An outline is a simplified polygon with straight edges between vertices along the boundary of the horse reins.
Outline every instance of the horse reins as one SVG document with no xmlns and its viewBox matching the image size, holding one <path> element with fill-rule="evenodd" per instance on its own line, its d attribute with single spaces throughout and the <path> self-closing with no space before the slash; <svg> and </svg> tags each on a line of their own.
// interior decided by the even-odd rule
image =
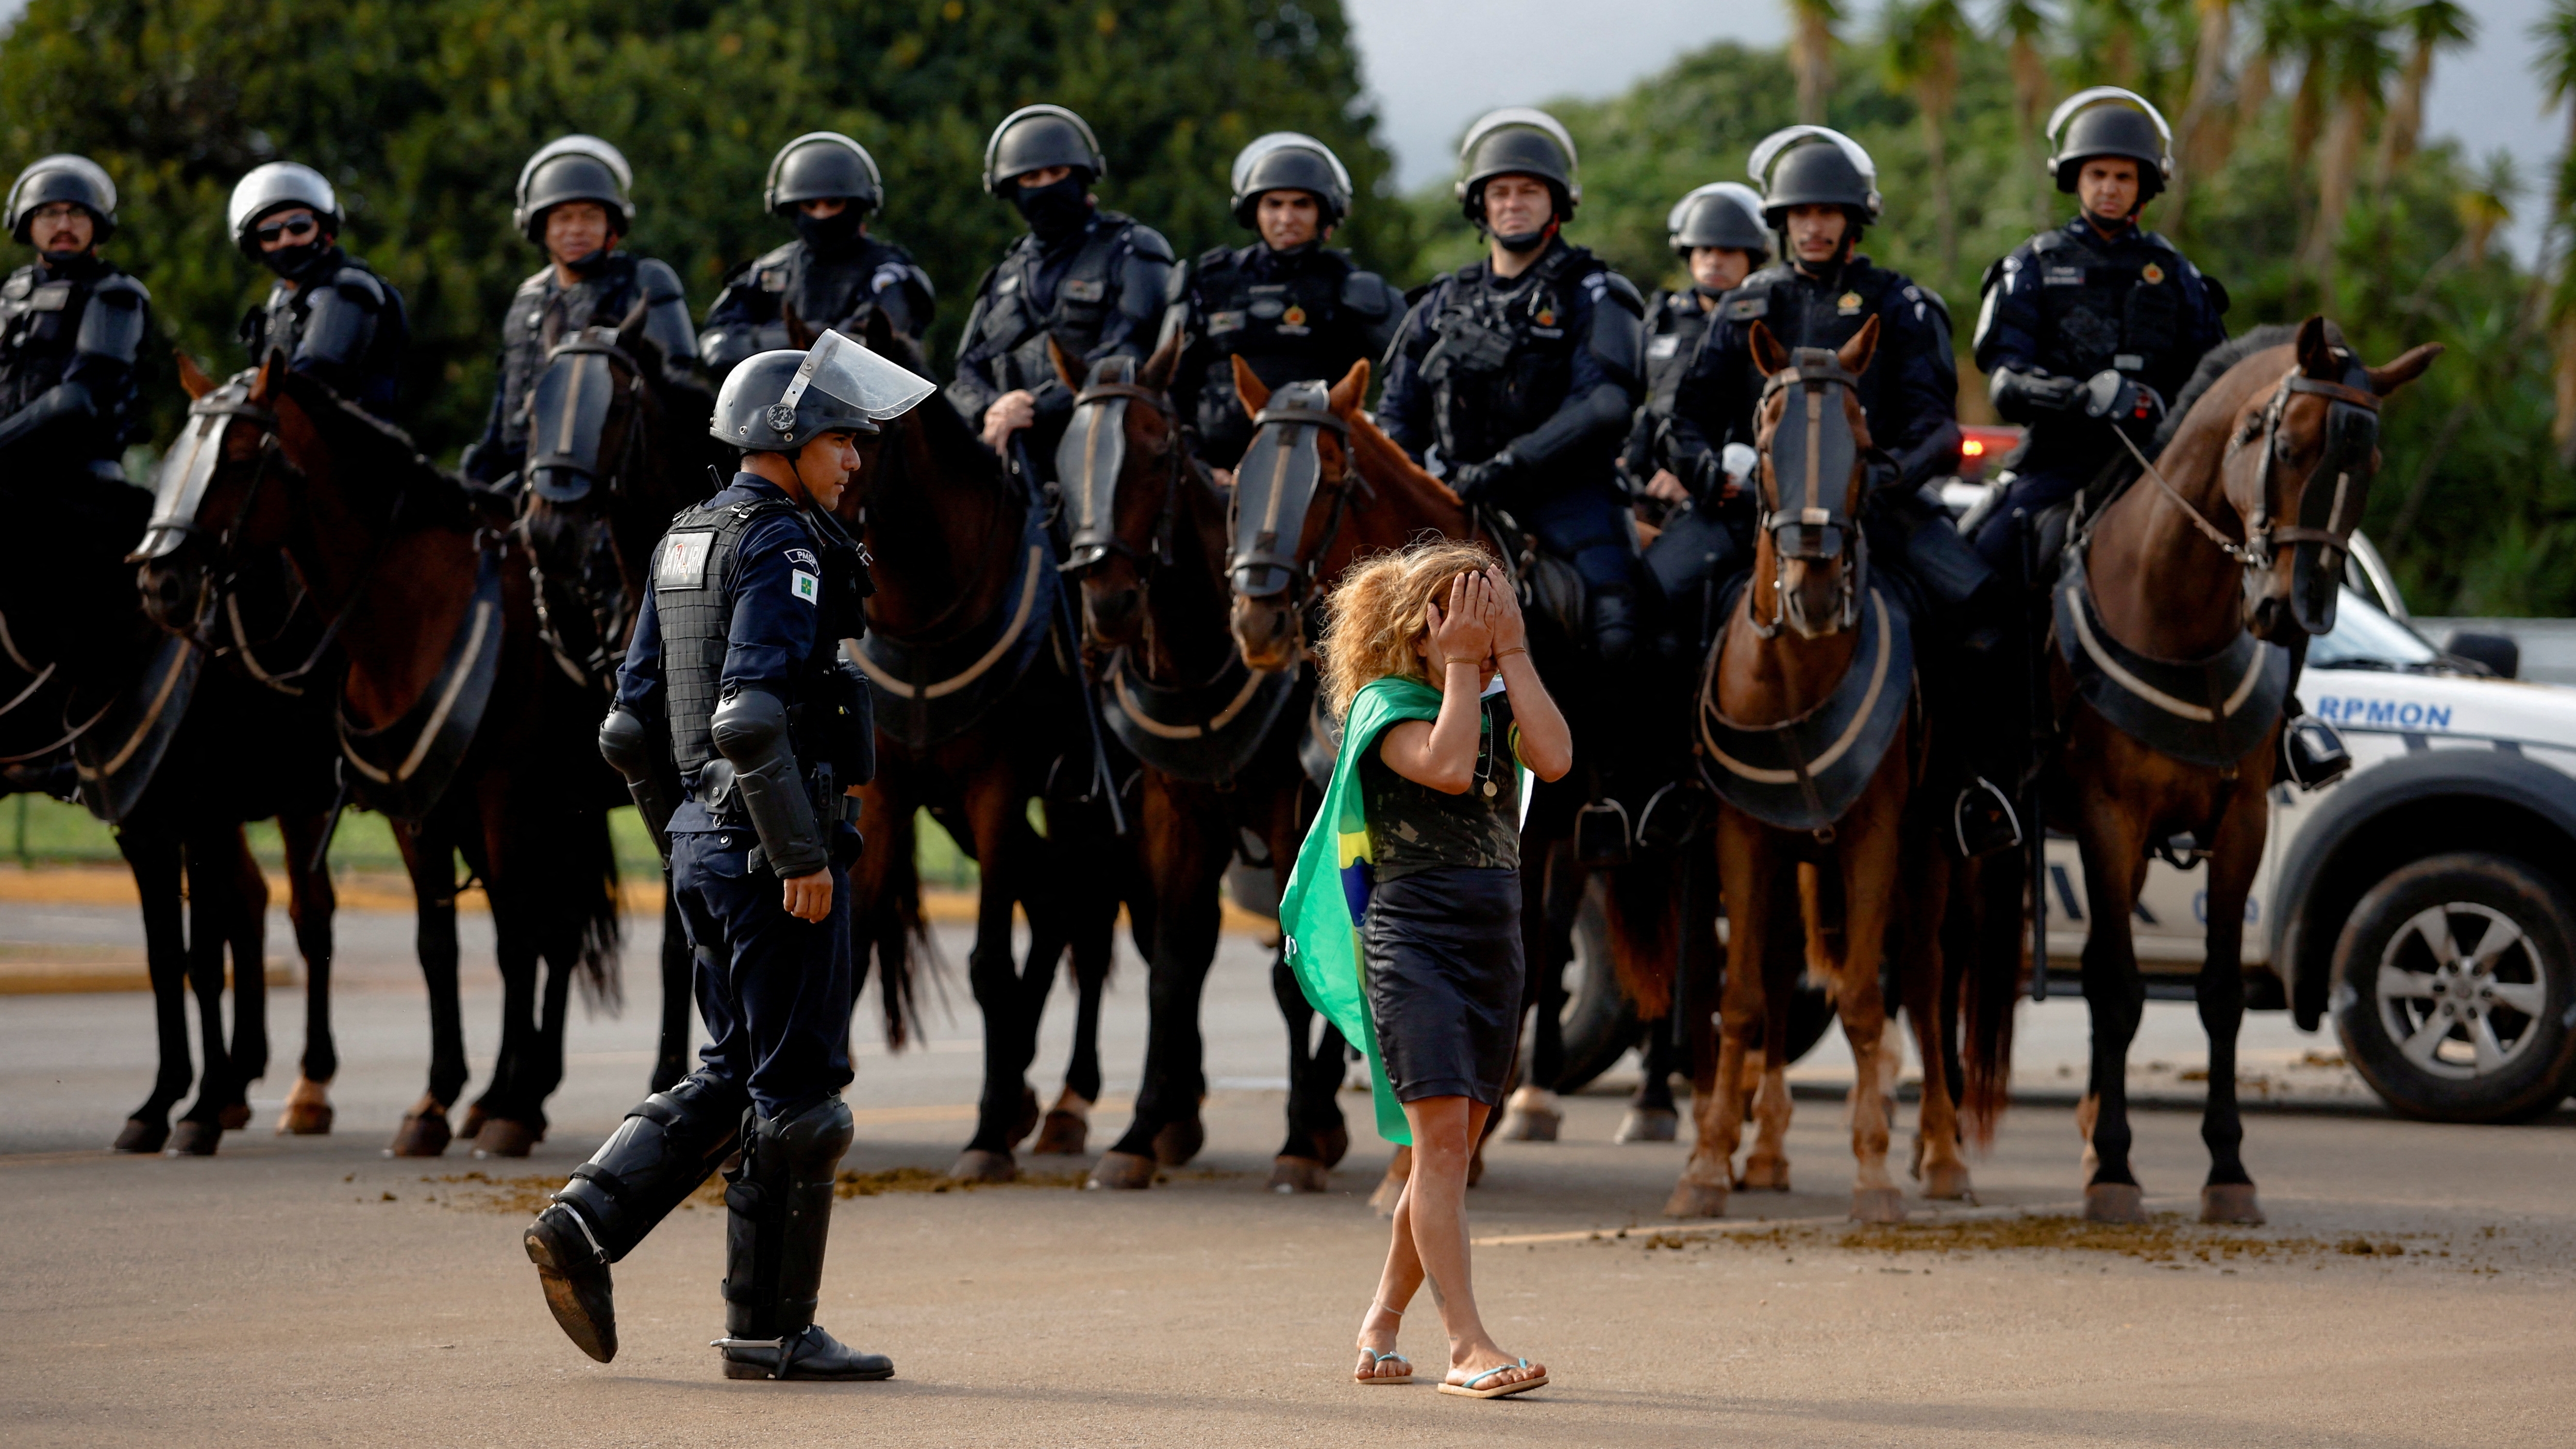
<svg viewBox="0 0 2576 1449">
<path fill-rule="evenodd" d="M 1780 536 L 1789 529 L 1817 529 L 1820 545 L 1827 531 L 1840 530 L 1846 537 L 1850 560 L 1841 577 L 1836 615 L 1840 627 L 1848 628 L 1858 622 L 1867 543 L 1855 521 L 1835 507 L 1823 503 L 1824 395 L 1835 388 L 1857 395 L 1858 380 L 1828 348 L 1798 348 L 1790 366 L 1767 377 L 1756 410 L 1766 409 L 1774 396 L 1797 388 L 1805 395 L 1804 443 L 1800 451 L 1802 500 L 1794 518 L 1785 507 L 1763 507 L 1756 527 L 1774 539 L 1773 615 L 1766 623 L 1748 604 L 1747 617 L 1759 638 L 1775 638 L 1787 620 L 1787 596 L 1779 577 L 1780 559 L 1787 557 L 1817 560 L 1842 556 L 1844 549 L 1806 548 L 1803 539 L 1785 539 Z M 1780 482 L 1776 462 L 1766 456 L 1776 491 Z M 1855 463 L 1859 455 L 1855 437 Z"/>
<path fill-rule="evenodd" d="M 2111 429 L 2150 479 L 2214 545 L 2247 570 L 2268 567 L 2282 546 L 2310 542 L 2347 552 L 2358 518 L 2343 527 L 2316 528 L 2295 524 L 2273 526 L 2269 518 L 2272 478 L 2279 454 L 2278 435 L 2290 401 L 2294 395 L 2315 395 L 2377 415 L 2381 401 L 2376 393 L 2342 383 L 2309 378 L 2295 367 L 2278 384 L 2262 415 L 2263 455 L 2257 476 L 2257 501 L 2254 513 L 2246 519 L 2247 539 L 2241 544 L 2229 538 L 2163 475 L 2123 428 Z M 2342 521 L 2350 473 L 2339 473 L 2329 524 Z M 2227 451 L 2234 453 L 2255 436 L 2249 431 L 2232 438 Z M 2089 538 L 2089 527 L 2079 542 Z"/>
</svg>

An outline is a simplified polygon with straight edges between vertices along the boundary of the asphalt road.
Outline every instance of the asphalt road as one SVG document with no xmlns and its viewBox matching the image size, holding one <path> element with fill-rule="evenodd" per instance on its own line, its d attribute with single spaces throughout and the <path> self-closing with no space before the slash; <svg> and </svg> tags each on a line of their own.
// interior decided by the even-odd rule
<svg viewBox="0 0 2576 1449">
<path fill-rule="evenodd" d="M 926 1051 L 865 1051 L 850 1096 L 860 1124 L 824 1287 L 826 1325 L 897 1360 L 896 1381 L 855 1387 L 728 1383 L 715 1374 L 722 1211 L 685 1209 L 617 1269 L 624 1352 L 594 1365 L 554 1330 L 515 1238 L 530 1202 L 597 1143 L 644 1084 L 656 988 L 635 979 L 622 1017 L 575 1015 L 553 1134 L 526 1163 L 392 1161 L 378 1151 L 425 1070 L 426 1039 L 406 917 L 346 914 L 341 926 L 339 1131 L 324 1139 L 267 1133 L 301 1041 L 300 991 L 271 993 L 278 1061 L 256 1096 L 262 1120 L 209 1159 L 120 1158 L 100 1150 L 150 1080 L 149 1000 L 139 994 L 0 998 L 0 1442 L 14 1444 L 1278 1444 L 2563 1444 L 2576 1437 L 2567 1253 L 2576 1240 L 2576 1139 L 2565 1116 L 2527 1128 L 2425 1127 L 2358 1111 L 2330 1042 L 2254 1018 L 2246 1074 L 2292 1106 L 2250 1116 L 2246 1151 L 2273 1221 L 2266 1229 L 2082 1229 L 2065 1218 L 2077 1198 L 2077 1135 L 2049 1091 L 2083 1060 L 2081 1005 L 2024 1007 L 2020 1080 L 2031 1089 L 1976 1172 L 1982 1207 L 1861 1234 L 1843 1224 L 1852 1168 L 1837 1107 L 1802 1100 L 1791 1140 L 1796 1192 L 1738 1197 L 1731 1224 L 1667 1225 L 1657 1214 L 1684 1147 L 1611 1144 L 1616 1091 L 1572 1098 L 1563 1141 L 1497 1145 L 1472 1199 L 1480 1297 L 1505 1344 L 1549 1363 L 1556 1382 L 1530 1399 L 1488 1404 L 1346 1383 L 1349 1336 L 1372 1285 L 1385 1229 L 1364 1204 L 1386 1150 L 1364 1139 L 1324 1195 L 1276 1197 L 1261 1190 L 1279 1128 L 1280 1032 L 1258 946 L 1230 936 L 1209 986 L 1209 1147 L 1195 1165 L 1143 1194 L 1074 1192 L 1081 1162 L 1024 1158 L 1041 1183 L 969 1192 L 920 1190 L 963 1141 L 978 1072 L 971 1002 L 934 1015 Z M 2186 1214 L 2206 1162 L 2189 1111 L 2141 1112 L 2137 1161 L 2154 1209 Z M 2187 1098 L 2199 1031 L 2187 1007 L 2150 1007 L 2140 1087 Z M 131 918 L 110 908 L 0 908 L 0 942 L 114 940 Z M 1129 960 L 1114 984 L 1105 1047 L 1115 1104 L 1141 1060 L 1143 972 Z M 484 1069 L 499 1005 L 481 920 L 468 918 L 466 1027 Z M 1051 1093 L 1070 1017 L 1060 996 L 1034 1076 Z M 1441 1343 L 1426 1297 L 1403 1346 L 1430 1369 Z M 1801 1071 L 1820 1086 L 1848 1068 L 1831 1040 Z"/>
</svg>

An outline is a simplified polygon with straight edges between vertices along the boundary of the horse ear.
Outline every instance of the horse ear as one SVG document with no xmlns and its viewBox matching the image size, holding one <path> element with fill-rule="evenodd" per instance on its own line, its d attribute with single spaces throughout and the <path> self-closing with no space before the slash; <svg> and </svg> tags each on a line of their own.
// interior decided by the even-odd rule
<svg viewBox="0 0 2576 1449">
<path fill-rule="evenodd" d="M 2430 343 L 2414 347 L 2387 364 L 2365 369 L 2373 391 L 2384 397 L 2420 376 L 2445 349 L 2441 343 Z"/>
<path fill-rule="evenodd" d="M 1846 371 L 1856 376 L 1864 372 L 1873 360 L 1880 333 L 1880 319 L 1874 314 L 1864 324 L 1863 328 L 1838 350 L 1838 360 Z"/>
<path fill-rule="evenodd" d="M 1167 391 L 1187 338 L 1176 328 L 1155 350 L 1145 363 L 1138 377 L 1141 384 L 1158 392 Z"/>
<path fill-rule="evenodd" d="M 1330 389 L 1328 396 L 1328 406 L 1333 413 L 1346 419 L 1355 413 L 1366 393 L 1371 373 L 1368 359 L 1363 357 L 1356 360 L 1344 378 Z"/>
<path fill-rule="evenodd" d="M 272 347 L 265 356 L 251 386 L 246 401 L 255 406 L 266 406 L 280 389 L 287 370 L 287 356 L 282 347 Z"/>
<path fill-rule="evenodd" d="M 1752 325 L 1748 339 L 1752 357 L 1759 374 L 1766 377 L 1774 375 L 1786 369 L 1791 360 L 1786 350 L 1762 321 L 1757 320 Z"/>
<path fill-rule="evenodd" d="M 862 328 L 861 340 L 869 350 L 882 356 L 890 355 L 897 334 L 893 324 L 884 309 L 872 307 Z"/>
<path fill-rule="evenodd" d="M 2337 343 L 2331 325 L 2322 314 L 2311 314 L 2301 324 L 2296 335 L 2295 353 L 2303 373 L 2313 379 L 2337 380 L 2342 375 L 2342 365 L 2333 355 Z"/>
<path fill-rule="evenodd" d="M 1066 353 L 1051 332 L 1047 340 L 1049 356 L 1062 382 L 1069 388 L 1079 391 L 1083 385 L 1083 378 L 1077 370 L 1075 363 Z"/>
<path fill-rule="evenodd" d="M 1237 394 L 1248 416 L 1256 416 L 1266 407 L 1271 392 L 1239 353 L 1231 358 Z"/>
<path fill-rule="evenodd" d="M 216 389 L 217 384 L 185 349 L 174 349 L 182 386 L 192 400 L 202 398 Z"/>
</svg>

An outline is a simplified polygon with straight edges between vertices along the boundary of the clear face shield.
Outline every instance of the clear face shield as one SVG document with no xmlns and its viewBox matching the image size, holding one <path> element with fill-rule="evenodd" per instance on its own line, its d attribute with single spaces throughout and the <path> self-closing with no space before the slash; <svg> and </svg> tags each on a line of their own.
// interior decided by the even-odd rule
<svg viewBox="0 0 2576 1449">
<path fill-rule="evenodd" d="M 884 358 L 838 332 L 827 330 L 808 350 L 801 365 L 774 408 L 784 409 L 790 420 L 808 393 L 820 394 L 865 419 L 880 422 L 901 416 L 935 392 L 935 384 Z"/>
</svg>

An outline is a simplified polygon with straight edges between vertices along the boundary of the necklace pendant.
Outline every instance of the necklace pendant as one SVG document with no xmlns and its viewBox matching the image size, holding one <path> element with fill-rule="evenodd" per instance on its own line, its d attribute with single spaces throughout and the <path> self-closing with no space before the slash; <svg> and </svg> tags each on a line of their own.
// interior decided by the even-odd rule
<svg viewBox="0 0 2576 1449">
<path fill-rule="evenodd" d="M 1497 782 L 1489 779 L 1483 783 L 1482 790 L 1484 796 L 1490 799 L 1499 795 Z"/>
</svg>

